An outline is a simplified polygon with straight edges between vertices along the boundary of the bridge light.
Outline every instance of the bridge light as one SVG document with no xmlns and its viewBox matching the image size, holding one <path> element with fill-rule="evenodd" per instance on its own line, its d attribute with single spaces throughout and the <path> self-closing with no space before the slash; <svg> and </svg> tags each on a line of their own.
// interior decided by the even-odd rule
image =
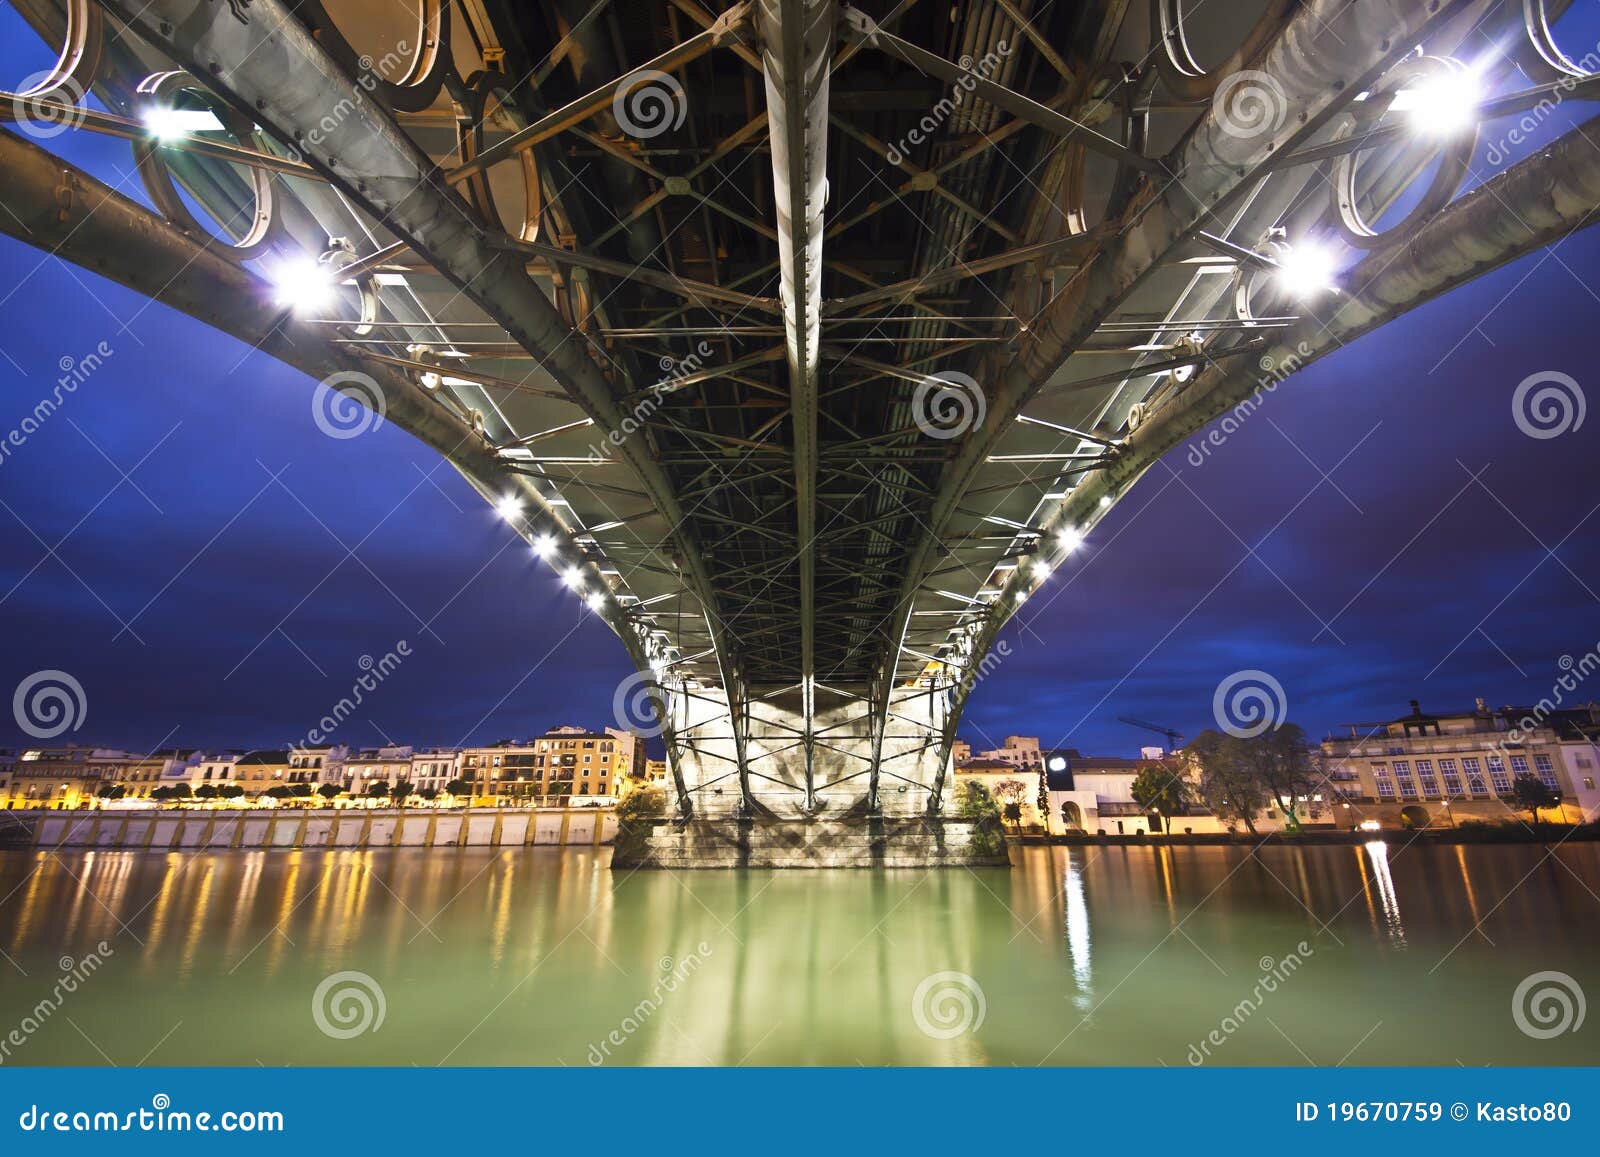
<svg viewBox="0 0 1600 1157">
<path fill-rule="evenodd" d="M 1281 288 L 1299 301 L 1313 298 L 1334 287 L 1337 273 L 1337 263 L 1332 249 L 1311 240 L 1303 240 L 1291 246 L 1286 246 L 1279 252 L 1276 279 Z"/>
<path fill-rule="evenodd" d="M 507 495 L 497 500 L 495 508 L 498 514 L 508 522 L 515 522 L 522 516 L 522 500 L 514 495 Z"/>
<path fill-rule="evenodd" d="M 1112 499 L 1110 495 L 1102 495 L 1099 500 L 1099 505 L 1101 509 L 1109 508 L 1112 504 Z"/>
<path fill-rule="evenodd" d="M 1413 86 L 1396 92 L 1390 106 L 1392 111 L 1404 113 L 1417 133 L 1432 136 L 1452 136 L 1471 128 L 1478 120 L 1478 108 L 1482 95 L 1478 77 L 1471 68 L 1451 67 L 1430 75 Z"/>
<path fill-rule="evenodd" d="M 1057 542 L 1063 554 L 1070 554 L 1080 546 L 1083 540 L 1081 533 L 1072 528 L 1063 528 L 1058 535 Z"/>
<path fill-rule="evenodd" d="M 589 594 L 585 600 L 586 605 L 590 611 L 597 613 L 602 612 L 606 604 L 606 595 L 602 592 L 597 591 Z"/>
<path fill-rule="evenodd" d="M 543 560 L 547 560 L 554 554 L 556 547 L 555 539 L 551 535 L 541 534 L 532 541 L 532 549 L 536 556 Z"/>
<path fill-rule="evenodd" d="M 219 131 L 225 128 L 214 113 L 206 109 L 181 109 L 168 106 L 158 106 L 146 110 L 142 117 L 143 123 L 158 140 L 171 141 L 192 132 Z"/>
<path fill-rule="evenodd" d="M 1042 558 L 1036 558 L 1033 562 L 1033 570 L 1037 581 L 1042 583 L 1048 579 L 1052 572 L 1052 568 L 1048 562 Z"/>
<path fill-rule="evenodd" d="M 581 590 L 584 582 L 583 572 L 578 567 L 570 567 L 562 575 L 563 581 L 569 588 L 575 591 Z"/>
<path fill-rule="evenodd" d="M 275 299 L 279 305 L 293 310 L 297 313 L 314 315 L 327 313 L 337 300 L 336 288 L 328 267 L 310 258 L 302 256 L 283 263 L 272 269 L 269 274 L 275 288 Z"/>
</svg>

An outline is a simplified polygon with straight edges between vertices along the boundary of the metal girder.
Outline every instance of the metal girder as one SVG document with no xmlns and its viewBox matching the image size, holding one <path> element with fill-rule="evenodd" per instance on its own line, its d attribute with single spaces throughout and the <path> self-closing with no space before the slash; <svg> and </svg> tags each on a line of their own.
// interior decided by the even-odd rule
<svg viewBox="0 0 1600 1157">
<path fill-rule="evenodd" d="M 1600 117 L 1595 117 L 1446 206 L 1397 249 L 1373 253 L 1343 277 L 1348 293 L 1333 300 L 1320 316 L 1308 316 L 1267 347 L 1275 365 L 1301 368 L 1465 283 L 1600 222 L 1600 151 L 1592 144 L 1600 135 Z M 1259 374 L 1230 362 L 1200 372 L 1171 403 L 1161 408 L 1127 438 L 1123 453 L 1105 468 L 1088 477 L 1062 505 L 1048 533 L 1065 526 L 1088 529 L 1109 509 L 1101 500 L 1121 494 L 1173 447 L 1263 388 Z M 1013 575 L 973 642 L 973 654 L 983 655 L 1018 605 L 1013 595 L 1022 579 Z M 957 688 L 956 716 L 971 688 Z"/>
<path fill-rule="evenodd" d="M 1133 193 L 1121 232 L 1086 263 L 1071 290 L 1059 294 L 1031 325 L 1015 356 L 987 359 L 975 377 L 989 389 L 988 415 L 983 425 L 970 433 L 945 471 L 924 534 L 912 554 L 890 633 L 897 650 L 885 660 L 897 671 L 899 650 L 924 574 L 936 563 L 940 540 L 974 476 L 1027 401 L 1054 378 L 1070 356 L 1171 253 L 1250 187 L 1258 169 L 1277 154 L 1303 146 L 1398 60 L 1412 51 L 1428 28 L 1470 6 L 1470 0 L 1444 0 L 1426 7 L 1395 0 L 1306 0 L 1254 65 L 1274 78 L 1283 105 L 1280 129 L 1251 137 L 1232 132 L 1224 114 L 1209 107 L 1165 161 L 1172 180 L 1145 180 Z M 930 805 L 936 807 L 943 784 L 943 764 Z"/>
<path fill-rule="evenodd" d="M 785 319 L 796 501 L 797 547 L 800 594 L 801 688 L 805 727 L 805 811 L 815 810 L 813 741 L 816 632 L 815 560 L 819 359 L 829 86 L 835 41 L 836 11 L 834 0 L 758 0 L 756 22 L 761 37 L 778 228 L 781 297 Z"/>
<path fill-rule="evenodd" d="M 102 6 L 209 84 L 218 96 L 284 141 L 296 141 L 305 159 L 356 204 L 380 221 L 501 325 L 523 349 L 535 356 L 604 432 L 622 430 L 624 417 L 605 377 L 523 267 L 523 256 L 508 246 L 503 231 L 491 231 L 472 216 L 463 200 L 436 184 L 434 163 L 344 72 L 282 0 L 255 0 L 242 17 L 224 3 L 197 8 L 191 0 L 99 0 Z M 639 439 L 622 438 L 620 451 L 670 525 L 686 580 L 705 608 L 718 652 L 734 666 L 711 599 L 714 588 L 698 551 L 687 537 L 683 513 L 666 476 Z M 351 109 L 341 120 L 329 112 Z"/>
<path fill-rule="evenodd" d="M 737 32 L 747 17 L 749 4 L 743 3 L 729 10 L 712 26 L 682 42 L 643 65 L 617 77 L 485 150 L 474 159 L 449 171 L 445 179 L 456 185 L 504 160 L 511 158 L 610 107 L 619 90 L 632 79 L 671 72 L 704 55 Z"/>
<path fill-rule="evenodd" d="M 1024 120 L 1132 167 L 1154 174 L 1165 173 L 1161 163 L 1131 149 L 1076 120 L 993 81 L 975 67 L 966 67 L 930 52 L 885 30 L 859 9 L 844 9 L 845 27 L 853 39 L 903 61 L 922 72 L 971 90 L 984 99 Z"/>
</svg>

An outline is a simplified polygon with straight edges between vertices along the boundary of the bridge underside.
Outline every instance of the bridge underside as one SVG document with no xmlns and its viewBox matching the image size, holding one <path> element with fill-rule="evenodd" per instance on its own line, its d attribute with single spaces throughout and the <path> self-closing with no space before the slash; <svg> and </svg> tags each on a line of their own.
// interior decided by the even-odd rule
<svg viewBox="0 0 1600 1157">
<path fill-rule="evenodd" d="M 1514 163 L 1486 135 L 1600 92 L 1589 67 L 1556 43 L 1563 0 L 1079 0 L 883 0 L 854 7 L 834 0 L 409 0 L 14 0 L 60 60 L 1 101 L 2 230 L 173 305 L 306 371 L 385 415 L 448 457 L 621 640 L 640 675 L 618 695 L 618 722 L 661 734 L 673 769 L 672 808 L 679 820 L 862 825 L 941 812 L 956 726 L 1005 623 L 1160 455 L 1250 395 L 1444 291 L 1588 224 L 1600 201 L 1600 165 L 1589 125 Z M 153 212 L 46 151 L 61 127 L 129 137 Z M 308 267 L 326 291 L 282 304 L 286 269 L 304 286 Z"/>
</svg>

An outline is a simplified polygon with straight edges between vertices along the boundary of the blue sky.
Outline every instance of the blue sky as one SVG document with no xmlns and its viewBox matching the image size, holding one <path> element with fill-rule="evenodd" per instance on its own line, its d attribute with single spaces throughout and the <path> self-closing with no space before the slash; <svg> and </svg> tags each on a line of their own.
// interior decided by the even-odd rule
<svg viewBox="0 0 1600 1157">
<path fill-rule="evenodd" d="M 54 383 L 60 363 L 107 343 L 112 355 L 45 425 L 0 463 L 0 692 L 46 667 L 71 672 L 84 686 L 89 711 L 77 741 L 115 746 L 288 744 L 350 688 L 359 655 L 380 656 L 406 639 L 412 654 L 336 738 L 352 743 L 485 741 L 565 723 L 610 724 L 613 690 L 629 671 L 620 646 L 448 466 L 391 424 L 346 442 L 326 439 L 312 422 L 311 380 L 172 311 L 9 239 L 0 240 L 0 432 L 14 428 Z M 1600 326 L 1600 235 L 1591 230 L 1461 289 L 1295 376 L 1198 468 L 1177 451 L 1148 474 L 1006 631 L 1011 653 L 975 694 L 964 733 L 981 748 L 1017 732 L 1103 754 L 1128 753 L 1150 737 L 1115 720 L 1126 713 L 1194 732 L 1208 725 L 1217 682 L 1245 667 L 1269 670 L 1284 686 L 1291 717 L 1310 729 L 1401 714 L 1413 696 L 1434 708 L 1535 699 L 1549 691 L 1560 659 L 1600 645 L 1600 415 L 1549 441 L 1526 437 L 1513 421 L 1511 393 L 1530 373 L 1570 373 L 1599 408 L 1591 338 Z M 78 134 L 51 144 L 136 197 L 125 143 Z M 7 76 L 45 66 L 44 52 L 23 46 L 11 12 L 0 10 L 0 63 Z M 25 742 L 0 713 L 0 744 Z"/>
</svg>

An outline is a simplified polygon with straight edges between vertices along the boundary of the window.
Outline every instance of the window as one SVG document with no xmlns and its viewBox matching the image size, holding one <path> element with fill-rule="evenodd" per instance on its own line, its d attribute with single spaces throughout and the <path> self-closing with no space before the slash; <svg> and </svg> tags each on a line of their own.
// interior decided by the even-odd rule
<svg viewBox="0 0 1600 1157">
<path fill-rule="evenodd" d="M 1491 755 L 1487 757 L 1491 783 L 1495 792 L 1499 794 L 1505 794 L 1509 792 L 1511 787 L 1511 780 L 1505 769 L 1502 758 L 1496 755 Z"/>
<path fill-rule="evenodd" d="M 1586 790 L 1593 790 L 1595 786 L 1594 778 L 1589 776 L 1585 776 L 1583 782 Z"/>
<path fill-rule="evenodd" d="M 1511 765 L 1511 769 L 1514 774 L 1524 774 L 1528 772 L 1528 765 L 1526 757 L 1521 755 L 1513 755 L 1510 757 Z"/>
<path fill-rule="evenodd" d="M 1477 758 L 1463 758 L 1463 768 L 1466 774 L 1468 790 L 1473 795 L 1480 796 L 1488 794 L 1482 774 L 1480 762 Z"/>
<path fill-rule="evenodd" d="M 1417 795 L 1416 786 L 1411 771 L 1411 767 L 1409 761 L 1396 761 L 1393 765 L 1399 792 L 1402 797 L 1413 797 Z"/>
<path fill-rule="evenodd" d="M 1418 760 L 1417 769 L 1424 795 L 1435 798 L 1439 793 L 1438 780 L 1434 773 L 1434 766 L 1432 760 Z"/>
<path fill-rule="evenodd" d="M 1383 765 L 1374 765 L 1374 776 L 1378 798 L 1394 798 L 1395 794 L 1394 786 L 1387 768 Z"/>
<path fill-rule="evenodd" d="M 1456 760 L 1450 759 L 1441 759 L 1439 764 L 1446 792 L 1449 797 L 1460 797 L 1462 793 L 1462 782 L 1457 770 Z"/>
<path fill-rule="evenodd" d="M 1559 782 L 1556 776 L 1552 761 L 1549 756 L 1540 754 L 1534 757 L 1536 771 L 1541 782 L 1552 790 L 1559 791 Z"/>
</svg>

